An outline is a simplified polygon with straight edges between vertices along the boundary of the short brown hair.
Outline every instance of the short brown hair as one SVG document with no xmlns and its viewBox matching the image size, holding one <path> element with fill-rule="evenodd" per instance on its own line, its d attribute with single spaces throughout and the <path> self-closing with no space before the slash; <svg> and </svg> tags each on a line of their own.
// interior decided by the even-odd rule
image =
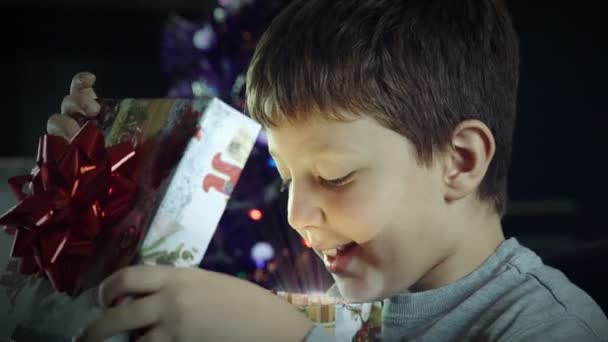
<svg viewBox="0 0 608 342">
<path fill-rule="evenodd" d="M 479 198 L 492 201 L 498 213 L 504 214 L 507 195 L 506 187 L 516 109 L 519 57 L 518 39 L 505 4 L 500 0 L 294 0 L 275 19 L 259 41 L 248 71 L 247 84 L 247 109 L 253 118 L 270 128 L 285 122 L 302 122 L 319 113 L 329 119 L 344 120 L 344 112 L 370 116 L 380 124 L 407 137 L 416 148 L 418 160 L 426 166 L 432 163 L 434 153 L 448 145 L 454 128 L 465 119 L 476 119 L 485 123 L 493 133 L 496 143 L 496 152 L 479 190 Z"/>
</svg>

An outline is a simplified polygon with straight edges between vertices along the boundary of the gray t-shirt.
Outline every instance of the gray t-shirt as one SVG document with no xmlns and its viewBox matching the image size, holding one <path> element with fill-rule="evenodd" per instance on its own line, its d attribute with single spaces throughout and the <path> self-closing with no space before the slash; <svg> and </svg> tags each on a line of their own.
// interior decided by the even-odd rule
<svg viewBox="0 0 608 342">
<path fill-rule="evenodd" d="M 608 341 L 608 320 L 598 305 L 583 291 L 569 281 L 563 273 L 544 264 L 537 254 L 522 245 L 513 237 L 502 243 L 496 251 L 473 272 L 458 281 L 440 288 L 422 292 L 401 294 L 384 300 L 382 336 L 383 341 L 411 340 L 434 341 Z M 314 328 L 305 341 L 319 341 L 332 340 L 321 328 Z"/>
</svg>

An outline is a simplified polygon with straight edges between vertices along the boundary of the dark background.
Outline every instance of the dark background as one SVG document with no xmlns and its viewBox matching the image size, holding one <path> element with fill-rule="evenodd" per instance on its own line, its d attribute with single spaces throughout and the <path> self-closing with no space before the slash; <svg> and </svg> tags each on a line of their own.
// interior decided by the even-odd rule
<svg viewBox="0 0 608 342">
<path fill-rule="evenodd" d="M 520 36 L 522 57 L 518 117 L 509 189 L 511 200 L 508 213 L 504 220 L 505 231 L 508 236 L 515 236 L 535 250 L 550 264 L 559 267 L 575 282 L 591 294 L 607 311 L 608 304 L 605 260 L 608 256 L 608 234 L 604 216 L 607 171 L 603 160 L 606 156 L 605 95 L 606 27 L 599 2 L 590 1 L 570 2 L 530 1 L 510 1 L 514 23 Z M 87 70 L 98 74 L 97 92 L 104 97 L 164 97 L 171 84 L 170 77 L 161 71 L 159 50 L 161 32 L 169 14 L 177 12 L 191 16 L 203 15 L 210 5 L 206 2 L 172 1 L 170 9 L 162 2 L 150 2 L 145 9 L 135 1 L 54 1 L 52 5 L 34 1 L 4 2 L 0 5 L 0 26 L 3 37 L 0 58 L 0 99 L 2 120 L 0 124 L 0 157 L 31 157 L 35 152 L 37 137 L 44 131 L 47 116 L 59 110 L 62 98 L 68 93 L 71 77 L 78 71 Z"/>
</svg>

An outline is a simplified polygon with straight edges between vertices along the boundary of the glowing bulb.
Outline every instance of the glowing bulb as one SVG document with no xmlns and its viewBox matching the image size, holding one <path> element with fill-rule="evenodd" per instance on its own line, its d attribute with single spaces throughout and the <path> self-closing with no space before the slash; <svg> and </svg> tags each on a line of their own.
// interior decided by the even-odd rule
<svg viewBox="0 0 608 342">
<path fill-rule="evenodd" d="M 215 38 L 215 34 L 212 27 L 207 23 L 205 26 L 195 32 L 193 36 L 193 43 L 195 47 L 201 50 L 206 50 L 212 47 Z"/>
<path fill-rule="evenodd" d="M 261 220 L 263 216 L 263 213 L 258 209 L 251 209 L 249 212 L 249 216 L 252 220 L 257 221 Z"/>
<path fill-rule="evenodd" d="M 267 242 L 257 242 L 253 247 L 251 251 L 251 257 L 258 267 L 259 268 L 263 268 L 266 262 L 274 257 L 274 250 L 272 246 Z"/>
</svg>

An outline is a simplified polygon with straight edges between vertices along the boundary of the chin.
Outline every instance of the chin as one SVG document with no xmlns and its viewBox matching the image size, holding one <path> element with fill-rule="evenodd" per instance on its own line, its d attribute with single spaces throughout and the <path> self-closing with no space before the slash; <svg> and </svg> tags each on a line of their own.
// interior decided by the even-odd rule
<svg viewBox="0 0 608 342">
<path fill-rule="evenodd" d="M 371 281 L 369 277 L 362 278 L 344 277 L 333 275 L 337 288 L 343 300 L 348 303 L 360 303 L 381 300 L 385 298 L 384 291 L 382 284 L 384 282 L 377 280 Z"/>
</svg>

